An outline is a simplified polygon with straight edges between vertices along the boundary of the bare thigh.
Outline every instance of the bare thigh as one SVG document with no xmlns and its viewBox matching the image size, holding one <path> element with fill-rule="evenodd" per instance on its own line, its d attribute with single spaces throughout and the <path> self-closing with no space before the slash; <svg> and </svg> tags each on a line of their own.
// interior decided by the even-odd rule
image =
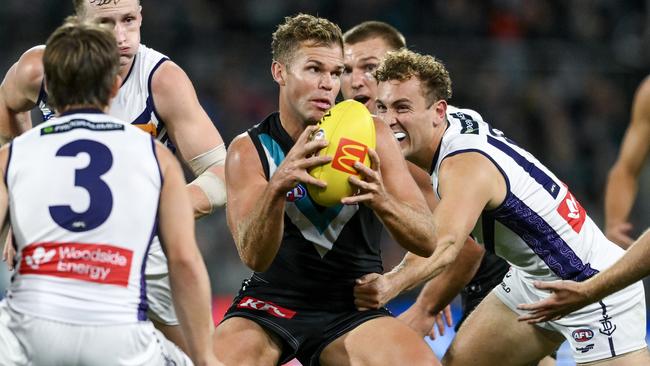
<svg viewBox="0 0 650 366">
<path fill-rule="evenodd" d="M 423 339 L 404 324 L 392 317 L 379 317 L 365 322 L 357 327 L 341 336 L 324 348 L 320 356 L 320 363 L 324 366 L 360 366 L 371 365 L 376 366 L 387 365 L 406 365 L 415 366 L 422 365 L 433 366 L 440 365 L 433 352 Z"/>
<path fill-rule="evenodd" d="M 213 347 L 215 354 L 219 360 L 228 366 L 265 366 L 263 365 L 275 366 L 278 362 L 282 352 L 281 343 L 280 339 L 268 332 L 262 327 L 251 320 L 240 317 L 232 317 L 221 323 L 216 329 L 213 339 Z"/>
<path fill-rule="evenodd" d="M 563 335 L 522 322 L 517 322 L 517 314 L 505 305 L 491 292 L 479 305 L 463 324 L 444 357 L 442 362 L 445 366 L 468 365 L 479 366 L 483 365 L 487 366 L 498 365 L 502 366 L 534 364 L 545 356 L 553 352 L 564 340 Z"/>
<path fill-rule="evenodd" d="M 553 358 L 549 356 L 547 356 L 538 362 L 537 366 L 555 366 L 556 364 L 556 360 Z"/>
</svg>

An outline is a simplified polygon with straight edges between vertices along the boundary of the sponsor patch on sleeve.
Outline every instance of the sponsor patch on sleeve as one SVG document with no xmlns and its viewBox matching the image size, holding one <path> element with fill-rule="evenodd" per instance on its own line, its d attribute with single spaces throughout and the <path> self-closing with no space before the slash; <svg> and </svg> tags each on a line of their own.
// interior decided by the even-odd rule
<svg viewBox="0 0 650 366">
<path fill-rule="evenodd" d="M 580 233 L 582 227 L 586 218 L 586 212 L 580 204 L 568 189 L 566 194 L 559 206 L 558 205 L 557 211 L 566 221 L 573 229 L 576 233 Z"/>
</svg>

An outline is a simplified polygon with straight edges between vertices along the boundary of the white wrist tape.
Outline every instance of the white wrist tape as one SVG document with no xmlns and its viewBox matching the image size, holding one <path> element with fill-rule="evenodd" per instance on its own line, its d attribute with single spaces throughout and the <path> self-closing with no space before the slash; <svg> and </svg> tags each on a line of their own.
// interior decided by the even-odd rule
<svg viewBox="0 0 650 366">
<path fill-rule="evenodd" d="M 216 175 L 210 171 L 206 171 L 200 175 L 193 181 L 189 184 L 197 186 L 205 193 L 210 203 L 212 208 L 224 206 L 226 202 L 226 187 L 224 182 Z"/>
<path fill-rule="evenodd" d="M 206 152 L 195 157 L 188 161 L 189 166 L 196 176 L 199 176 L 205 172 L 209 168 L 215 165 L 224 165 L 226 156 L 226 149 L 224 144 L 222 144 Z"/>
<path fill-rule="evenodd" d="M 206 152 L 191 159 L 188 163 L 197 178 L 189 184 L 197 186 L 205 193 L 211 205 L 212 209 L 225 205 L 226 201 L 226 191 L 225 182 L 213 173 L 207 170 L 211 167 L 217 165 L 225 165 L 226 149 L 224 144 L 222 144 Z"/>
</svg>

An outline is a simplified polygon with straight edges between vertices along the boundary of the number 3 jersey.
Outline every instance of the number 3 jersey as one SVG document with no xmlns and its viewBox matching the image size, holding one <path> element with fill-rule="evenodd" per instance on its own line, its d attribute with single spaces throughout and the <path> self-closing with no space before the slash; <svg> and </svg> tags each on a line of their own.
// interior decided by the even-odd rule
<svg viewBox="0 0 650 366">
<path fill-rule="evenodd" d="M 9 191 L 10 216 L 19 265 L 8 292 L 8 305 L 20 312 L 57 321 L 84 324 L 109 324 L 130 323 L 145 320 L 146 300 L 143 274 L 146 255 L 156 231 L 157 210 L 162 180 L 152 137 L 129 124 L 94 110 L 81 110 L 45 122 L 12 141 L 5 180 Z"/>
<path fill-rule="evenodd" d="M 623 250 L 608 240 L 591 219 L 566 185 L 529 153 L 504 136 L 502 132 L 491 127 L 476 111 L 449 106 L 447 113 L 448 127 L 443 136 L 438 150 L 433 159 L 431 176 L 434 189 L 438 192 L 438 174 L 441 164 L 446 158 L 462 153 L 479 153 L 491 161 L 503 175 L 507 188 L 507 194 L 502 204 L 494 210 L 485 210 L 478 221 L 472 234 L 490 250 L 508 261 L 511 265 L 524 271 L 527 276 L 569 279 L 581 282 L 608 267 L 622 255 Z M 466 182 L 468 186 L 474 183 Z"/>
</svg>

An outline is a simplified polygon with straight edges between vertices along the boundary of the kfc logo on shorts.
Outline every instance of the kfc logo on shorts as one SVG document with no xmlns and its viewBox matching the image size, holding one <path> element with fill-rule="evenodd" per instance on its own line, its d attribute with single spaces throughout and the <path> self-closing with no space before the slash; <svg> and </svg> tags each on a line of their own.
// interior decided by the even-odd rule
<svg viewBox="0 0 650 366">
<path fill-rule="evenodd" d="M 242 299 L 237 305 L 237 308 L 245 308 L 254 310 L 263 311 L 273 316 L 280 318 L 291 319 L 296 313 L 296 312 L 279 306 L 270 302 L 260 300 L 247 296 Z"/>
<path fill-rule="evenodd" d="M 305 188 L 301 185 L 299 184 L 291 190 L 287 192 L 286 196 L 286 200 L 290 202 L 294 202 L 299 200 L 306 196 L 306 192 Z"/>
<path fill-rule="evenodd" d="M 585 342 L 590 340 L 593 338 L 594 334 L 590 329 L 578 329 L 574 331 L 573 330 L 572 335 L 573 339 L 577 342 Z"/>
<path fill-rule="evenodd" d="M 332 168 L 350 174 L 357 174 L 357 171 L 353 167 L 355 162 L 363 163 L 365 159 L 368 150 L 367 146 L 358 142 L 345 138 L 341 138 L 338 145 L 336 152 L 331 163 Z"/>
<path fill-rule="evenodd" d="M 129 278 L 133 253 L 131 250 L 110 245 L 77 243 L 36 243 L 26 246 L 22 251 L 22 259 L 18 270 L 21 275 L 43 275 L 74 279 L 104 284 L 108 284 L 127 287 Z"/>
<path fill-rule="evenodd" d="M 577 233 L 579 233 L 583 225 L 586 218 L 586 212 L 583 208 L 571 193 L 568 189 L 566 194 L 559 206 L 557 211 L 567 222 L 573 229 Z"/>
</svg>

